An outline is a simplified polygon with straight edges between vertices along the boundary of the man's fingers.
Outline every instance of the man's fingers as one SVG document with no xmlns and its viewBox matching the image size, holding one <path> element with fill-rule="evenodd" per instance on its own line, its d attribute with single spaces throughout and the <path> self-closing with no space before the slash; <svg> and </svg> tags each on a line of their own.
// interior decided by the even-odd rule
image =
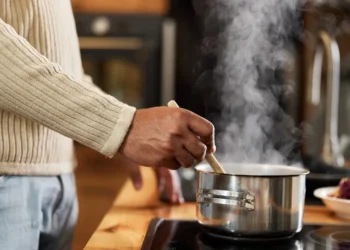
<svg viewBox="0 0 350 250">
<path fill-rule="evenodd" d="M 160 172 L 160 168 L 155 168 L 155 167 L 153 168 L 156 175 L 157 187 L 159 194 L 161 194 L 164 188 L 164 180 L 161 175 Z"/>
<path fill-rule="evenodd" d="M 129 178 L 130 177 L 134 187 L 136 190 L 140 190 L 142 187 L 142 178 L 140 170 L 140 167 L 138 165 L 134 165 L 136 166 L 130 167 L 128 170 L 129 174 Z"/>
<path fill-rule="evenodd" d="M 203 161 L 207 150 L 207 147 L 198 137 L 191 133 L 189 133 L 184 140 L 184 145 L 187 151 L 199 162 Z"/>
<path fill-rule="evenodd" d="M 162 177 L 165 179 L 165 185 L 167 198 L 168 198 L 170 203 L 176 203 L 176 195 L 174 191 L 174 188 L 171 176 L 169 171 L 172 171 L 170 170 L 164 170 Z"/>
<path fill-rule="evenodd" d="M 185 202 L 183 196 L 182 192 L 177 194 L 178 198 L 179 199 L 177 199 L 179 204 L 181 204 Z"/>
<path fill-rule="evenodd" d="M 208 152 L 212 152 L 213 148 L 215 144 L 214 139 L 214 126 L 207 120 L 193 113 L 191 113 L 189 120 L 189 127 L 192 132 L 196 135 L 200 137 L 201 141 L 207 146 Z"/>
<path fill-rule="evenodd" d="M 163 166 L 167 168 L 172 170 L 176 170 L 180 168 L 181 168 L 182 164 L 177 161 L 178 160 L 174 158 L 170 160 L 163 161 L 162 166 Z"/>
<path fill-rule="evenodd" d="M 176 202 L 177 204 L 181 204 L 184 203 L 184 200 L 181 186 L 181 182 L 179 177 L 178 172 L 174 171 L 170 171 L 170 175 L 171 173 L 174 189 L 174 190 L 177 196 Z"/>
<path fill-rule="evenodd" d="M 181 148 L 177 150 L 176 151 L 176 160 L 180 163 L 182 167 L 186 168 L 190 168 L 191 167 L 195 164 L 196 160 L 185 148 Z"/>
<path fill-rule="evenodd" d="M 214 146 L 210 149 L 212 150 L 207 151 L 208 154 L 212 154 L 216 152 L 216 146 L 214 143 Z"/>
<path fill-rule="evenodd" d="M 155 168 L 156 178 L 157 176 L 158 187 L 158 191 L 160 195 L 163 191 L 165 188 L 167 199 L 168 197 L 169 202 L 172 202 L 172 196 L 174 191 L 173 186 L 171 175 L 169 169 L 164 167 L 157 167 L 159 168 Z"/>
<path fill-rule="evenodd" d="M 166 175 L 167 191 L 169 191 L 167 194 L 168 198 L 172 204 L 180 204 L 184 202 L 184 200 L 182 194 L 181 185 L 179 177 L 177 172 L 172 170 L 164 170 L 167 171 L 165 177 Z"/>
<path fill-rule="evenodd" d="M 162 167 L 158 167 L 160 168 L 155 168 L 155 172 L 158 180 L 158 183 L 163 183 L 166 192 L 166 196 L 168 200 L 171 204 L 180 204 L 184 202 L 184 200 L 182 192 L 180 179 L 176 170 L 169 170 L 168 168 Z M 159 189 L 159 193 L 163 192 Z"/>
</svg>

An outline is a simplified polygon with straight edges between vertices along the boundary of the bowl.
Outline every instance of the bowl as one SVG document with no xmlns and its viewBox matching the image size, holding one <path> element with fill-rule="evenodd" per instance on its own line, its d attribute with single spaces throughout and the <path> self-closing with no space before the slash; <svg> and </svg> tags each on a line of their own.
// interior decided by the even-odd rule
<svg viewBox="0 0 350 250">
<path fill-rule="evenodd" d="M 336 216 L 343 219 L 350 220 L 350 200 L 333 197 L 328 196 L 337 189 L 337 185 L 333 187 L 327 187 L 319 188 L 314 191 L 314 196 L 322 200 L 322 201 L 326 207 L 330 210 L 335 213 Z"/>
</svg>

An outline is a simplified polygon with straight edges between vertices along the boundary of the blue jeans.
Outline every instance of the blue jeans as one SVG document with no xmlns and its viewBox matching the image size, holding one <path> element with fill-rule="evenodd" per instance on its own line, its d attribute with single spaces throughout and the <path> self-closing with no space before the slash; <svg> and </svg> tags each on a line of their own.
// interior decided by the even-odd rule
<svg viewBox="0 0 350 250">
<path fill-rule="evenodd" d="M 13 250 L 67 250 L 71 249 L 73 238 L 74 228 L 77 220 L 78 210 L 74 174 L 67 174 L 59 176 L 51 177 L 9 176 L 0 176 L 0 249 Z"/>
</svg>

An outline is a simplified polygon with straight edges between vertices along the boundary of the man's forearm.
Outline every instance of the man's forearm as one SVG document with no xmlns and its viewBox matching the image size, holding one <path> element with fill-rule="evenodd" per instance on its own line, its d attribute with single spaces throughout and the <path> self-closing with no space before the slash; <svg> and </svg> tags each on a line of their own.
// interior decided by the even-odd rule
<svg viewBox="0 0 350 250">
<path fill-rule="evenodd" d="M 43 125 L 98 151 L 108 156 L 113 156 L 122 142 L 133 118 L 135 108 L 126 105 L 100 91 L 95 87 L 62 71 L 59 65 L 50 62 L 30 45 L 25 39 L 16 34 L 14 30 L 0 19 L 0 108 L 13 112 Z"/>
</svg>

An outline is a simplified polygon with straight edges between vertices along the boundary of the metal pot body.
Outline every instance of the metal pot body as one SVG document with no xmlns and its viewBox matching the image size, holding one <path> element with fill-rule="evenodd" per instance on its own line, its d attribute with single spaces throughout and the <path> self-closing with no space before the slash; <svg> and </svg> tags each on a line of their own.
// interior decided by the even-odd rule
<svg viewBox="0 0 350 250">
<path fill-rule="evenodd" d="M 301 231 L 303 215 L 305 195 L 305 178 L 308 171 L 302 168 L 276 165 L 267 165 L 259 164 L 255 165 L 243 164 L 224 164 L 224 169 L 233 169 L 236 174 L 219 174 L 213 173 L 210 167 L 204 164 L 196 167 L 197 218 L 199 222 L 205 228 L 218 233 L 238 236 L 281 237 L 289 236 Z"/>
</svg>

